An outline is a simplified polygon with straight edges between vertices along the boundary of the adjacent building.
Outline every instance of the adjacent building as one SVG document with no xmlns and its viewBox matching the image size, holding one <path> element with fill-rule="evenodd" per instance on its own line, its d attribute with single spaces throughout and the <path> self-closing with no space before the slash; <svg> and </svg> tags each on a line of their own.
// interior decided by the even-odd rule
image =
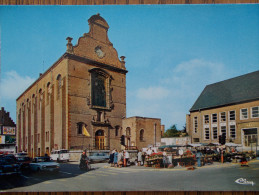
<svg viewBox="0 0 259 195">
<path fill-rule="evenodd" d="M 0 153 L 14 153 L 16 149 L 15 147 L 16 145 L 16 125 L 10 116 L 10 113 L 5 111 L 6 110 L 2 107 L 0 111 Z"/>
<path fill-rule="evenodd" d="M 72 45 L 72 37 L 67 37 L 67 49 L 65 53 L 44 73 L 27 89 L 17 98 L 17 139 L 18 151 L 27 151 L 30 156 L 39 156 L 48 153 L 54 149 L 60 149 L 79 150 L 87 148 L 102 150 L 117 148 L 121 149 L 120 139 L 128 126 L 123 127 L 123 121 L 126 117 L 126 75 L 128 71 L 126 70 L 124 56 L 118 57 L 118 53 L 109 40 L 108 35 L 109 24 L 98 14 L 93 16 L 88 20 L 89 26 L 89 32 L 80 37 L 76 45 Z M 138 143 L 135 138 L 129 140 L 127 136 L 127 143 L 131 146 Z M 153 122 L 150 130 L 145 127 L 145 135 L 148 135 L 149 130 L 153 132 Z M 160 124 L 160 119 L 156 123 L 161 139 Z"/>
<path fill-rule="evenodd" d="M 192 143 L 219 143 L 219 135 L 226 134 L 226 142 L 231 142 L 242 145 L 244 149 L 251 149 L 251 145 L 255 146 L 258 139 L 259 121 L 259 70 L 251 73 L 243 75 L 223 81 L 206 86 L 190 110 L 190 114 L 187 115 L 186 120 L 187 133 L 191 136 Z"/>
<path fill-rule="evenodd" d="M 138 149 L 145 148 L 152 145 L 153 146 L 160 146 L 161 142 L 161 131 L 162 133 L 164 127 L 161 123 L 161 119 L 135 116 L 134 117 L 130 117 L 123 120 L 122 124 L 123 128 L 123 135 L 125 135 L 125 142 L 126 148 L 133 149 L 137 147 Z"/>
</svg>

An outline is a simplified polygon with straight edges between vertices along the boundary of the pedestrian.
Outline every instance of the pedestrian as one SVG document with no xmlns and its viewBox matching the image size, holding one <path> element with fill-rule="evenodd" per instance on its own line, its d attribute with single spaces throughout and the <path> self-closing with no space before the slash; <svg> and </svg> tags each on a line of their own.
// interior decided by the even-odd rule
<svg viewBox="0 0 259 195">
<path fill-rule="evenodd" d="M 202 154 L 200 150 L 198 150 L 196 154 L 196 156 L 198 167 L 201 167 L 201 159 L 203 155 Z"/>
<path fill-rule="evenodd" d="M 126 165 L 125 166 L 127 167 L 129 160 L 130 157 L 128 151 L 125 151 L 124 155 L 125 153 L 124 157 L 126 160 Z"/>
<path fill-rule="evenodd" d="M 120 151 L 118 153 L 118 167 L 121 168 L 123 164 L 123 153 L 124 152 Z"/>
<path fill-rule="evenodd" d="M 142 153 L 141 150 L 139 150 L 137 156 L 138 154 L 138 159 L 137 157 L 138 162 L 138 166 L 141 166 L 142 157 Z"/>
<path fill-rule="evenodd" d="M 167 165 L 167 155 L 166 151 L 163 151 L 163 161 L 164 169 Z"/>
<path fill-rule="evenodd" d="M 142 151 L 142 167 L 144 165 L 146 156 L 146 152 Z"/>
<path fill-rule="evenodd" d="M 110 151 L 109 164 L 111 164 L 111 166 L 113 166 L 114 156 L 114 152 L 112 151 Z"/>
<path fill-rule="evenodd" d="M 118 161 L 118 154 L 117 149 L 115 149 L 114 156 L 114 161 L 113 159 L 114 167 L 117 167 L 118 163 L 117 165 Z"/>
<path fill-rule="evenodd" d="M 146 154 L 149 156 L 151 156 L 152 152 L 151 146 L 147 151 Z"/>
</svg>

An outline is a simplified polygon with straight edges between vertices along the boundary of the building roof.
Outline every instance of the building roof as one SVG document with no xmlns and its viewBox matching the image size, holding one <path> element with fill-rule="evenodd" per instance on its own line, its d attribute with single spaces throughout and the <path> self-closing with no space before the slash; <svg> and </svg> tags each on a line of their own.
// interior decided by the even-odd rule
<svg viewBox="0 0 259 195">
<path fill-rule="evenodd" d="M 190 110 L 190 112 L 201 110 L 209 109 L 219 107 L 231 105 L 258 100 L 259 100 L 259 70 L 254 72 L 250 73 L 233 78 L 223 81 L 208 85 L 204 89 Z"/>
</svg>

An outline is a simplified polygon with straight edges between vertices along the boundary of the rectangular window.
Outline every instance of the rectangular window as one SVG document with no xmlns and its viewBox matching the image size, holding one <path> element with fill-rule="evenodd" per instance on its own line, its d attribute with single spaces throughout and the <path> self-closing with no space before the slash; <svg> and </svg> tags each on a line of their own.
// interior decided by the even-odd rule
<svg viewBox="0 0 259 195">
<path fill-rule="evenodd" d="M 221 112 L 220 115 L 220 121 L 222 122 L 226 122 L 226 112 Z"/>
<path fill-rule="evenodd" d="M 198 125 L 198 118 L 196 117 L 194 117 L 194 132 L 197 133 Z"/>
<path fill-rule="evenodd" d="M 205 124 L 209 124 L 209 115 L 204 115 L 204 122 Z"/>
<path fill-rule="evenodd" d="M 221 126 L 221 135 L 226 134 L 224 135 L 228 135 L 226 133 L 226 126 Z"/>
<path fill-rule="evenodd" d="M 251 110 L 251 118 L 259 118 L 259 107 L 252 107 Z"/>
<path fill-rule="evenodd" d="M 229 128 L 230 132 L 230 138 L 231 138 L 235 139 L 236 135 L 236 126 L 234 125 L 230 125 L 230 130 Z"/>
<path fill-rule="evenodd" d="M 229 111 L 229 119 L 230 121 L 234 121 L 235 119 L 235 111 Z"/>
<path fill-rule="evenodd" d="M 205 128 L 205 140 L 209 140 L 210 139 L 210 135 L 209 128 Z"/>
<path fill-rule="evenodd" d="M 213 123 L 217 123 L 217 114 L 212 114 L 212 121 Z"/>
<path fill-rule="evenodd" d="M 241 120 L 246 119 L 248 119 L 248 109 L 246 108 L 242 109 L 240 111 L 240 118 Z"/>
<path fill-rule="evenodd" d="M 193 138 L 193 142 L 199 142 L 199 138 Z"/>
<path fill-rule="evenodd" d="M 218 131 L 217 127 L 213 127 L 213 139 L 217 139 L 218 135 Z"/>
</svg>

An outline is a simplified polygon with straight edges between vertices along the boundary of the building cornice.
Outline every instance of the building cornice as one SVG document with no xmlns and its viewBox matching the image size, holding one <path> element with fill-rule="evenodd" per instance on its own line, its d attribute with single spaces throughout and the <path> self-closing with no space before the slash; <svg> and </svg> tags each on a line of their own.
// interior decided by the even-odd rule
<svg viewBox="0 0 259 195">
<path fill-rule="evenodd" d="M 115 67 L 111 65 L 95 61 L 96 60 L 92 60 L 88 58 L 86 58 L 72 54 L 68 53 L 65 53 L 64 56 L 64 58 L 66 58 L 74 60 L 80 62 L 89 64 L 95 66 L 99 68 L 101 68 L 109 70 L 116 72 L 122 73 L 125 74 L 128 72 L 127 70 Z"/>
</svg>

